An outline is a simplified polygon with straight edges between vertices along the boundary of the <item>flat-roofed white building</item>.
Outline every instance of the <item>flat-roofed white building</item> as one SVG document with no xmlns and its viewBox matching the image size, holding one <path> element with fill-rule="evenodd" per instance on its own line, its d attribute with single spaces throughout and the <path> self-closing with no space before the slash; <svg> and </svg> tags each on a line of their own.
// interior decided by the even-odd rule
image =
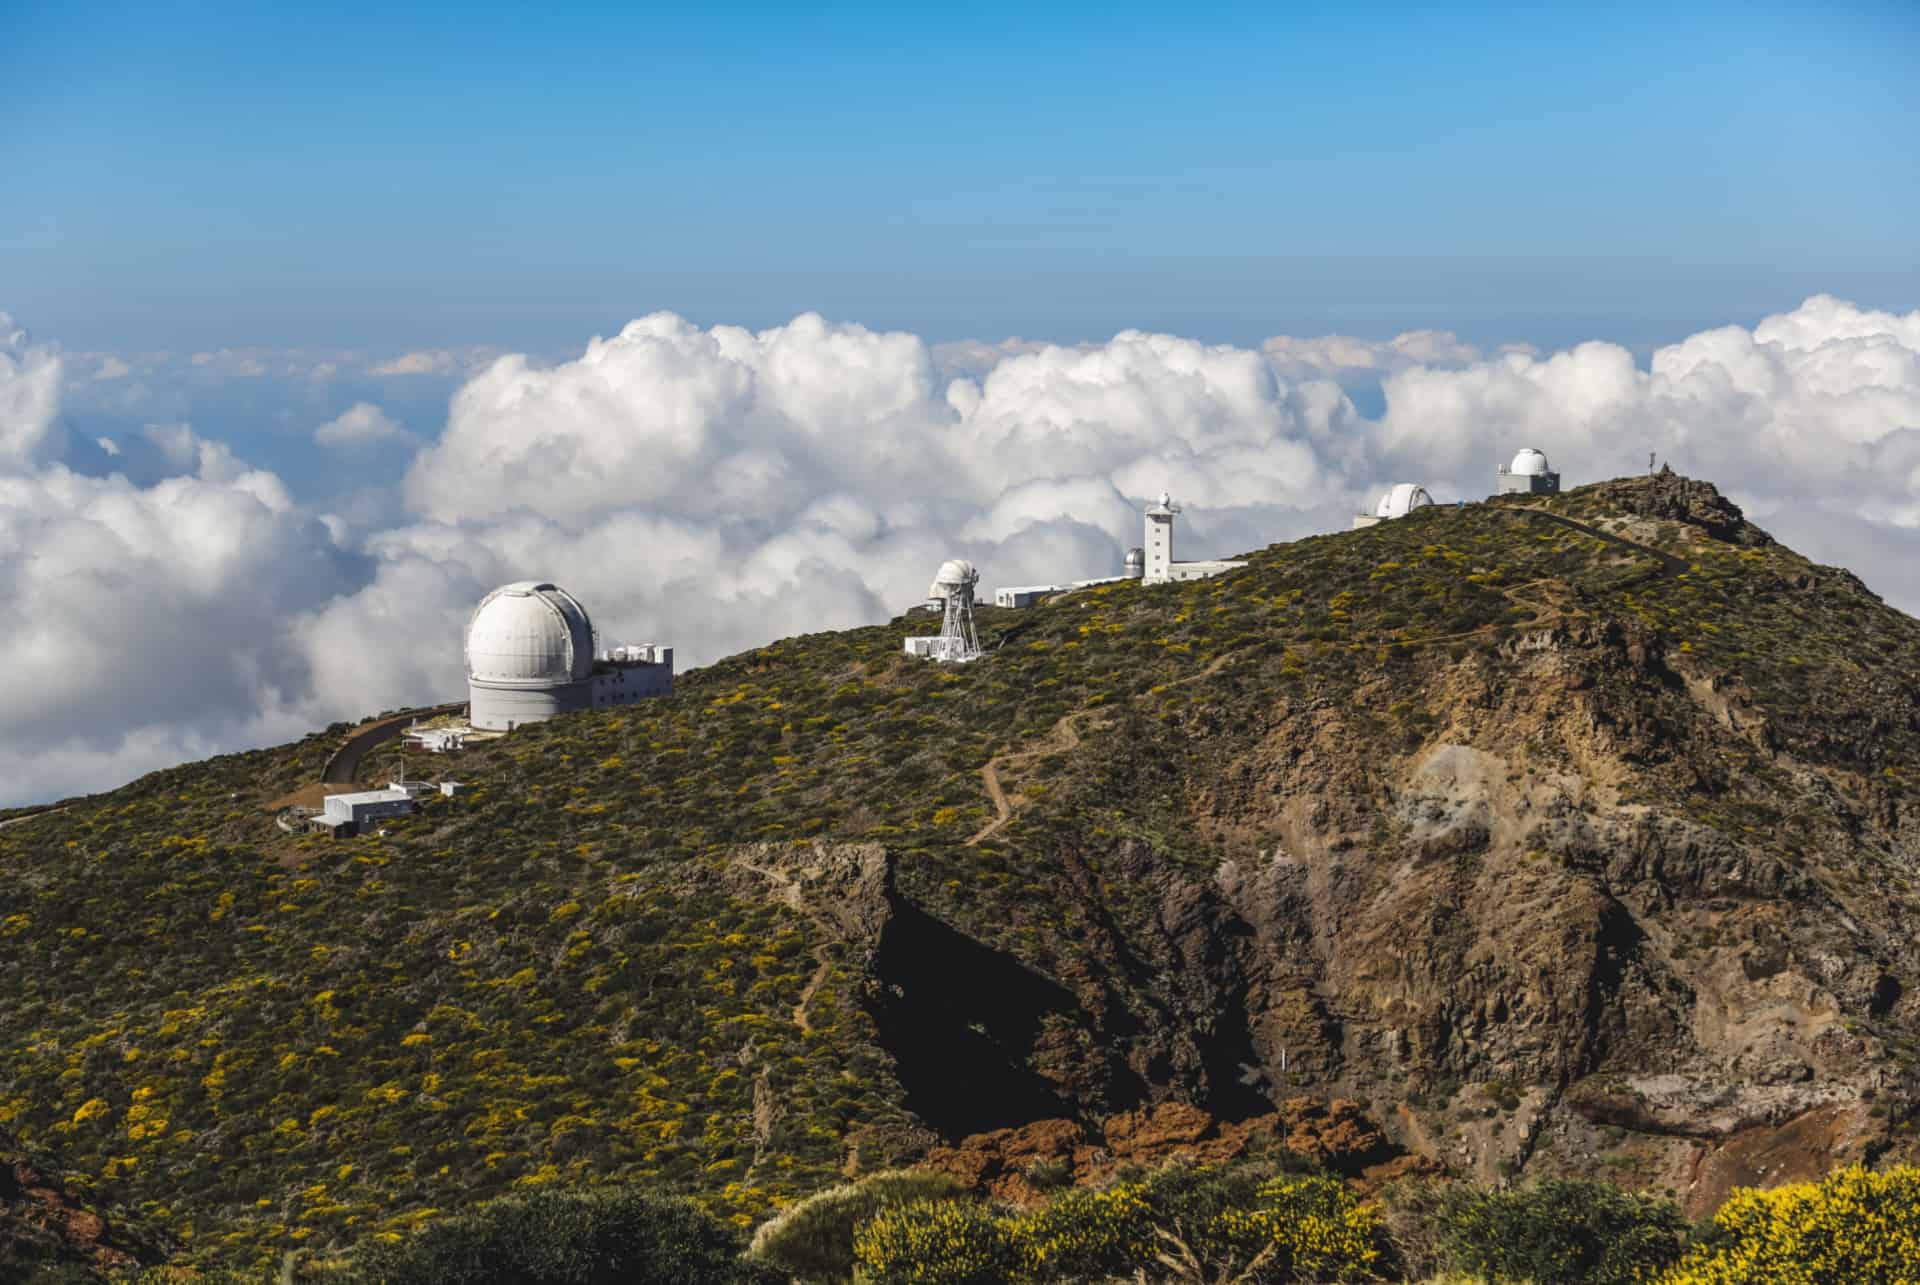
<svg viewBox="0 0 1920 1285">
<path fill-rule="evenodd" d="M 403 786 L 390 786 L 380 790 L 335 794 L 325 797 L 321 813 L 307 819 L 311 828 L 332 837 L 348 837 L 359 833 L 363 826 L 374 821 L 411 814 L 415 809 L 415 794 Z"/>
</svg>

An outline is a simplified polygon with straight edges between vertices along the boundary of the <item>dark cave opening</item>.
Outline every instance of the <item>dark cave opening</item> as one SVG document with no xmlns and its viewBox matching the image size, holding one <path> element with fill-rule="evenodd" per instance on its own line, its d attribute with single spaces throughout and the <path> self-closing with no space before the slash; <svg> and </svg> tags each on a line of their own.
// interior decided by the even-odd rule
<svg viewBox="0 0 1920 1285">
<path fill-rule="evenodd" d="M 1083 1024 L 1086 1019 L 1071 993 L 1010 956 L 964 934 L 903 900 L 883 931 L 873 965 L 879 985 L 871 1008 L 883 1044 L 893 1056 L 909 1109 L 949 1139 L 1044 1118 L 1075 1116 L 1075 1107 L 1028 1064 L 1045 1019 L 1054 1013 Z"/>
</svg>

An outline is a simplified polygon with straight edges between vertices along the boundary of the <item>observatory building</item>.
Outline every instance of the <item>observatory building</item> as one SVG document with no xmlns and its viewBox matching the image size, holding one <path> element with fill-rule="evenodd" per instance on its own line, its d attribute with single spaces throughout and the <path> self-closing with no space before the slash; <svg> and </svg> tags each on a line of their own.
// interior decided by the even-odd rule
<svg viewBox="0 0 1920 1285">
<path fill-rule="evenodd" d="M 549 582 L 524 581 L 499 587 L 484 597 L 469 623 L 465 645 L 470 691 L 469 720 L 474 730 L 501 731 L 574 711 L 627 703 L 643 698 L 669 695 L 672 687 L 673 649 L 652 644 L 616 647 L 596 655 L 596 635 L 585 609 L 571 593 Z"/>
<path fill-rule="evenodd" d="M 928 592 L 928 604 L 939 603 L 942 614 L 942 628 L 939 634 L 907 636 L 902 646 L 908 655 L 944 662 L 962 663 L 977 659 L 981 654 L 973 617 L 974 596 L 980 573 L 971 562 L 952 558 L 941 565 Z"/>
<path fill-rule="evenodd" d="M 1497 475 L 1498 494 L 1557 494 L 1560 488 L 1560 474 L 1550 470 L 1546 455 L 1537 449 L 1529 447 L 1519 451 L 1509 465 L 1500 468 Z"/>
<path fill-rule="evenodd" d="M 1145 511 L 1145 543 L 1141 555 L 1141 578 L 1146 585 L 1201 579 L 1245 566 L 1246 562 L 1233 560 L 1179 561 L 1174 560 L 1173 519 L 1182 509 L 1164 491 L 1155 503 Z M 1126 578 L 1132 578 L 1133 553 L 1129 552 Z"/>
<path fill-rule="evenodd" d="M 1434 502 L 1430 494 L 1419 483 L 1396 483 L 1381 497 L 1373 513 L 1356 514 L 1352 521 L 1352 529 L 1358 530 L 1376 525 L 1380 522 L 1404 517 L 1414 509 L 1431 506 Z"/>
</svg>

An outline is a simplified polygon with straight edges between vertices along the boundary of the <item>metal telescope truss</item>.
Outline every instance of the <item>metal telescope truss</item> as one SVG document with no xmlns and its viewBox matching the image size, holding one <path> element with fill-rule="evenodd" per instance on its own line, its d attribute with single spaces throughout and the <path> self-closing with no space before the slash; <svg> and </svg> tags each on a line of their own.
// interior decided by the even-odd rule
<svg viewBox="0 0 1920 1285">
<path fill-rule="evenodd" d="M 979 658 L 983 653 L 979 643 L 974 617 L 974 598 L 979 579 L 978 569 L 971 562 L 955 559 L 941 564 L 928 595 L 943 601 L 941 632 L 937 636 L 909 639 L 909 650 L 928 659 L 949 663 L 965 663 Z"/>
</svg>

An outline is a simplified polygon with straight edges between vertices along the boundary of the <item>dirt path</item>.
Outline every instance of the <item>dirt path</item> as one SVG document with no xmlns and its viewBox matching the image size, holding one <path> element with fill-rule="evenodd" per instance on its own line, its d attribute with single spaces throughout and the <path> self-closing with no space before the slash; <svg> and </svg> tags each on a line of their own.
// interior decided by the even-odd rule
<svg viewBox="0 0 1920 1285">
<path fill-rule="evenodd" d="M 779 900 L 811 922 L 819 936 L 819 942 L 810 953 L 816 962 L 814 971 L 805 985 L 792 1013 L 793 1022 L 804 1033 L 811 1033 L 809 1013 L 811 1002 L 831 971 L 834 961 L 827 948 L 834 935 L 834 928 L 808 906 L 805 896 L 798 883 L 786 872 L 739 860 L 740 866 L 767 879 Z"/>
<path fill-rule="evenodd" d="M 1005 827 L 1012 819 L 1017 809 L 1014 801 L 1006 795 L 1000 780 L 1000 769 L 1006 765 L 1076 748 L 1081 740 L 1076 724 L 1081 720 L 1105 714 L 1103 707 L 1074 711 L 1062 717 L 1036 744 L 1021 750 L 1005 751 L 992 757 L 982 768 L 983 784 L 996 810 L 996 818 L 968 839 L 965 846 L 975 846 Z M 1223 653 L 1198 672 L 1143 694 L 1133 699 L 1145 700 L 1169 690 L 1212 677 L 1240 652 Z"/>
<path fill-rule="evenodd" d="M 67 804 L 62 806 L 41 809 L 19 816 L 14 817 L 0 822 L 0 830 L 20 824 L 56 814 L 67 810 Z"/>
</svg>

